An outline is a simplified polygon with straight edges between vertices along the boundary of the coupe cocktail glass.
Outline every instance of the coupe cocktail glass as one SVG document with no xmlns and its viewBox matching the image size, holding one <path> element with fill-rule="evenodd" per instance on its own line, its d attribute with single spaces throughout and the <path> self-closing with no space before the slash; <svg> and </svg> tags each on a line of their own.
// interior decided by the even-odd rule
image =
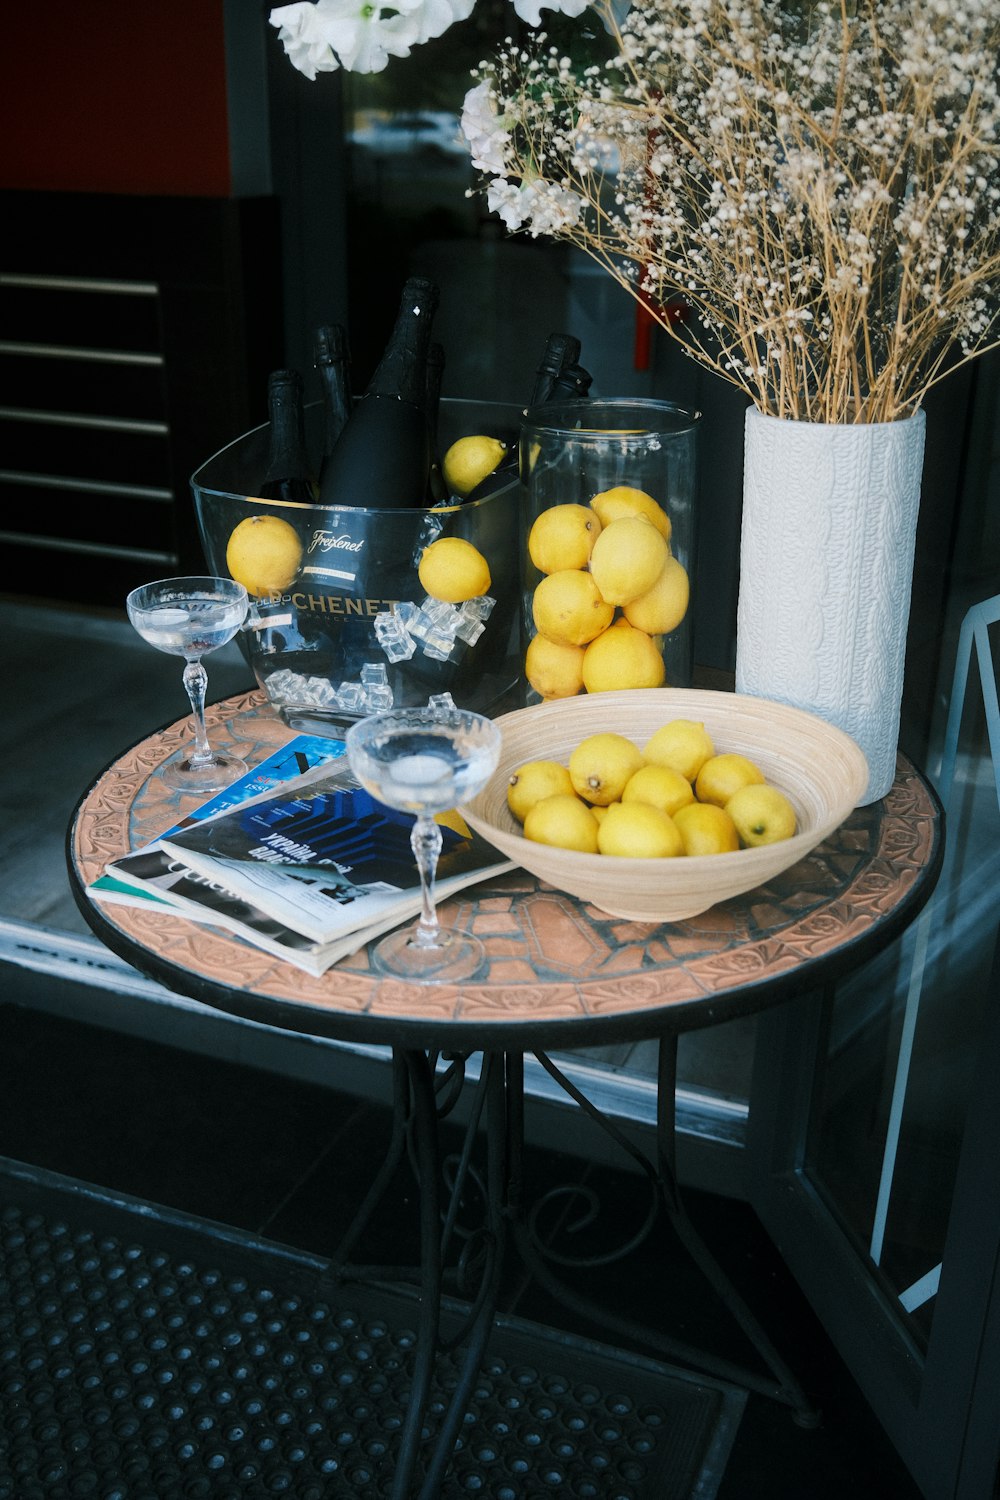
<svg viewBox="0 0 1000 1500">
<path fill-rule="evenodd" d="M 390 933 L 373 949 L 373 959 L 379 970 L 407 980 L 450 982 L 472 977 L 486 956 L 476 936 L 438 923 L 435 906 L 434 883 L 443 834 L 433 815 L 449 811 L 481 790 L 497 766 L 501 744 L 501 732 L 489 718 L 463 709 L 414 708 L 372 716 L 352 725 L 344 739 L 351 769 L 368 792 L 389 807 L 417 815 L 410 841 L 421 879 L 422 913 L 416 925 Z"/>
<path fill-rule="evenodd" d="M 246 763 L 236 757 L 215 752 L 209 744 L 204 714 L 207 674 L 200 658 L 229 642 L 241 627 L 248 609 L 248 595 L 244 586 L 227 577 L 195 576 L 160 580 L 135 588 L 126 600 L 130 622 L 144 640 L 165 653 L 186 658 L 183 680 L 194 715 L 194 749 L 166 762 L 159 774 L 170 788 L 193 794 L 208 794 L 222 789 L 247 771 Z"/>
</svg>

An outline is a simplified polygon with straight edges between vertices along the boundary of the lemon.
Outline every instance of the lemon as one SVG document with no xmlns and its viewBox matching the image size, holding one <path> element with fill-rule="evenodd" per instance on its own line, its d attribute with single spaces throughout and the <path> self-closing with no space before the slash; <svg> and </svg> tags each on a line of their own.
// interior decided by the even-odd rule
<svg viewBox="0 0 1000 1500">
<path fill-rule="evenodd" d="M 776 787 L 765 784 L 748 784 L 737 790 L 727 802 L 725 808 L 736 828 L 743 845 L 750 847 L 764 846 L 793 837 L 797 827 L 795 811 L 787 797 Z"/>
<path fill-rule="evenodd" d="M 736 826 L 726 810 L 714 804 L 693 801 L 672 814 L 683 841 L 685 854 L 689 856 L 709 855 L 740 850 L 740 840 Z"/>
<path fill-rule="evenodd" d="M 457 537 L 441 537 L 423 549 L 418 566 L 418 579 L 428 595 L 437 600 L 455 604 L 487 594 L 491 584 L 490 568 L 484 556 L 469 542 Z"/>
<path fill-rule="evenodd" d="M 725 807 L 736 791 L 742 786 L 765 783 L 765 778 L 758 766 L 741 754 L 731 752 L 715 755 L 706 760 L 699 771 L 695 783 L 695 792 L 698 800 Z"/>
<path fill-rule="evenodd" d="M 590 809 L 592 815 L 598 824 L 602 821 L 609 809 L 608 807 L 599 805 L 592 805 Z M 615 806 L 619 804 L 613 803 L 608 806 Z"/>
<path fill-rule="evenodd" d="M 626 803 L 635 801 L 654 806 L 671 815 L 675 814 L 678 809 L 694 801 L 694 792 L 690 782 L 676 770 L 660 765 L 644 765 L 632 775 L 624 789 L 621 800 Z"/>
<path fill-rule="evenodd" d="M 532 611 L 534 623 L 540 633 L 556 643 L 582 646 L 591 641 L 609 626 L 614 614 L 614 608 L 602 599 L 595 581 L 588 572 L 572 569 L 558 571 L 544 577 L 533 592 Z"/>
<path fill-rule="evenodd" d="M 567 767 L 551 759 L 543 759 L 522 764 L 509 778 L 507 792 L 507 803 L 512 814 L 522 825 L 532 806 L 543 798 L 559 794 L 573 795 L 573 786 Z"/>
<path fill-rule="evenodd" d="M 649 763 L 671 767 L 693 783 L 702 766 L 715 752 L 713 740 L 702 722 L 682 718 L 670 721 L 655 732 L 643 748 L 644 757 Z"/>
<path fill-rule="evenodd" d="M 530 642 L 525 653 L 525 675 L 531 687 L 545 699 L 555 699 L 573 696 L 580 692 L 583 685 L 582 668 L 584 648 L 580 646 L 557 643 L 538 633 Z"/>
<path fill-rule="evenodd" d="M 234 528 L 227 545 L 226 564 L 233 579 L 244 585 L 250 595 L 257 597 L 279 595 L 290 586 L 298 574 L 303 554 L 302 544 L 296 530 L 287 521 L 272 515 L 261 514 L 247 517 Z"/>
<path fill-rule="evenodd" d="M 449 493 L 464 497 L 471 493 L 484 479 L 494 471 L 507 451 L 506 445 L 498 439 L 484 435 L 471 435 L 457 439 L 447 450 L 442 458 L 441 471 Z"/>
<path fill-rule="evenodd" d="M 651 635 L 667 634 L 676 629 L 687 613 L 690 595 L 689 579 L 686 570 L 674 556 L 669 555 L 658 578 L 647 592 L 626 603 L 622 611 L 632 625 Z"/>
<path fill-rule="evenodd" d="M 620 799 L 628 780 L 643 765 L 643 757 L 637 746 L 628 738 L 614 732 L 600 732 L 584 738 L 574 749 L 569 758 L 569 771 L 574 790 L 590 803 L 605 806 Z"/>
<path fill-rule="evenodd" d="M 586 648 L 582 668 L 584 685 L 588 694 L 615 689 L 654 688 L 663 685 L 665 670 L 661 653 L 649 636 L 631 626 L 625 618 L 619 618 Z"/>
<path fill-rule="evenodd" d="M 624 485 L 611 488 L 593 497 L 590 503 L 604 527 L 612 521 L 627 516 L 644 516 L 660 531 L 666 541 L 671 541 L 672 523 L 667 513 L 655 499 L 641 489 Z"/>
<path fill-rule="evenodd" d="M 601 854 L 637 858 L 653 858 L 676 857 L 683 854 L 683 840 L 672 818 L 660 809 L 638 802 L 628 803 L 623 801 L 608 809 L 597 830 L 598 849 Z"/>
<path fill-rule="evenodd" d="M 613 605 L 624 605 L 646 593 L 655 584 L 669 556 L 669 547 L 662 535 L 647 519 L 637 516 L 627 516 L 604 525 L 595 542 L 590 560 L 590 571 L 604 600 Z"/>
<path fill-rule="evenodd" d="M 524 825 L 524 836 L 532 841 L 585 853 L 598 853 L 598 826 L 590 810 L 582 800 L 573 794 L 557 793 L 538 801 L 527 814 Z"/>
<path fill-rule="evenodd" d="M 595 542 L 601 530 L 600 518 L 588 507 L 576 504 L 559 504 L 551 507 L 539 514 L 532 525 L 528 538 L 528 550 L 531 561 L 540 572 L 547 574 L 563 569 L 581 569 L 587 565 Z"/>
</svg>

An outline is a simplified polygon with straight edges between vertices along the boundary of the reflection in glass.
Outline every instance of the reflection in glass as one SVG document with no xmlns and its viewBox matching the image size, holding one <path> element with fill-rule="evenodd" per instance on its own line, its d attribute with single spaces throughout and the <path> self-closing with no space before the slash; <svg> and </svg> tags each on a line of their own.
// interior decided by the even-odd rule
<svg viewBox="0 0 1000 1500">
<path fill-rule="evenodd" d="M 964 678 L 962 648 L 951 698 L 953 718 L 946 735 L 937 781 L 947 811 L 945 867 L 932 904 L 906 938 L 837 989 L 810 1151 L 810 1172 L 860 1246 L 875 1262 L 921 1336 L 930 1331 L 968 1103 L 971 1093 L 1000 917 L 1000 752 L 1000 728 L 996 707 L 996 671 L 1000 656 L 1000 599 L 979 608 L 979 652 L 973 653 L 968 681 Z"/>
</svg>

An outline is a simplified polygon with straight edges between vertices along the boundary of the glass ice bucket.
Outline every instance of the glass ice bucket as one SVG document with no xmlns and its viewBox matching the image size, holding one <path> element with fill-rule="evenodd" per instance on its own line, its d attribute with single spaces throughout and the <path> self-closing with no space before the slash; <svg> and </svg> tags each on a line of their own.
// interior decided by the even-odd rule
<svg viewBox="0 0 1000 1500">
<path fill-rule="evenodd" d="M 523 522 L 522 633 L 527 702 L 619 687 L 690 686 L 693 666 L 692 585 L 695 576 L 697 447 L 701 413 L 664 400 L 617 398 L 554 403 L 529 409 L 521 427 L 520 463 L 526 506 Z M 612 520 L 637 513 L 653 523 L 654 535 L 632 529 L 632 541 L 603 536 Z M 547 518 L 553 507 L 592 507 L 602 520 L 596 539 L 581 539 L 581 518 L 568 511 Z M 606 595 L 591 597 L 595 586 Z"/>
<path fill-rule="evenodd" d="M 516 481 L 485 499 L 424 509 L 387 510 L 294 504 L 253 497 L 266 463 L 269 427 L 266 423 L 229 444 L 200 467 L 190 479 L 206 562 L 215 574 L 228 576 L 227 553 L 235 528 L 252 515 L 281 521 L 281 555 L 292 558 L 280 587 L 254 597 L 239 644 L 261 687 L 283 720 L 296 729 L 328 734 L 376 711 L 422 705 L 447 693 L 456 706 L 490 714 L 523 704 L 519 631 L 521 485 Z M 423 548 L 444 535 L 468 540 L 487 561 L 491 581 L 486 593 L 457 605 L 429 597 L 417 575 Z M 439 452 L 463 435 L 488 433 L 516 445 L 522 409 L 501 404 L 444 399 L 439 415 Z M 319 403 L 306 408 L 306 436 L 311 453 L 320 451 L 323 408 Z"/>
</svg>

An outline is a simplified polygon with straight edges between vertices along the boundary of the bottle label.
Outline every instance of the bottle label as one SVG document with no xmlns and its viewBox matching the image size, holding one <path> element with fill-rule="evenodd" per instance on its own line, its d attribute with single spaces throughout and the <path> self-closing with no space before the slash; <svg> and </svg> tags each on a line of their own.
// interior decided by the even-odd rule
<svg viewBox="0 0 1000 1500">
<path fill-rule="evenodd" d="M 379 614 L 394 611 L 400 602 L 398 599 L 339 595 L 322 591 L 322 585 L 317 585 L 317 591 L 302 589 L 287 593 L 265 596 L 259 601 L 273 608 L 281 604 L 291 604 L 297 611 L 343 617 L 363 618 L 373 622 Z M 283 623 L 283 618 L 276 620 L 269 616 L 261 622 L 261 626 Z"/>
<path fill-rule="evenodd" d="M 306 550 L 307 554 L 337 552 L 361 553 L 365 545 L 364 538 L 355 539 L 347 531 L 317 529 L 314 533 Z"/>
<path fill-rule="evenodd" d="M 360 564 L 359 559 L 365 548 L 365 537 L 353 537 L 348 531 L 341 529 L 316 529 L 313 534 L 304 554 L 309 560 L 302 569 L 302 577 L 308 576 L 326 581 L 329 585 L 350 589 L 357 587 Z"/>
</svg>

